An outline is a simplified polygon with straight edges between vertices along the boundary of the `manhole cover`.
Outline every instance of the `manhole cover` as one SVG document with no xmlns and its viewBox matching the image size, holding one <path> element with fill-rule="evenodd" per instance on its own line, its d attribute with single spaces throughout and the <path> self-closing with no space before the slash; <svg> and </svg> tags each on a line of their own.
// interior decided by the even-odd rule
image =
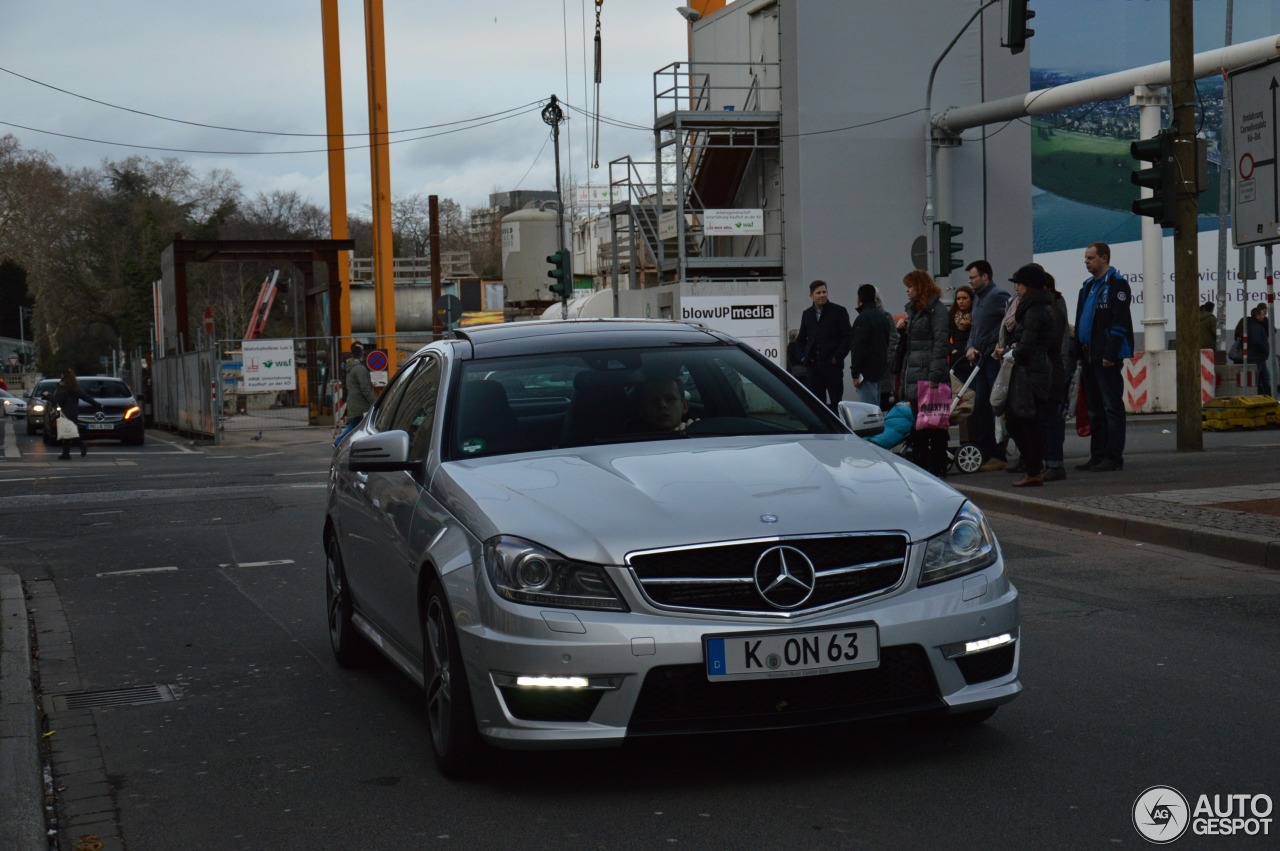
<svg viewBox="0 0 1280 851">
<path fill-rule="evenodd" d="M 58 694 L 44 695 L 42 699 L 44 710 L 48 713 L 65 711 L 73 709 L 146 704 L 173 701 L 181 697 L 181 691 L 178 687 L 169 685 L 149 685 L 119 689 L 92 691 L 82 691 Z"/>
</svg>

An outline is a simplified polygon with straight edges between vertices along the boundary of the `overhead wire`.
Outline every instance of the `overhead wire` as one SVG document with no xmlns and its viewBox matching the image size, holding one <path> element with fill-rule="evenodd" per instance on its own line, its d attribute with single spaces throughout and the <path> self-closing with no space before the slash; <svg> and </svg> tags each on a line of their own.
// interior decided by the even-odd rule
<svg viewBox="0 0 1280 851">
<path fill-rule="evenodd" d="M 520 188 L 540 159 L 552 137 L 552 132 L 548 130 L 541 148 L 522 177 L 512 189 L 513 192 Z"/>
<path fill-rule="evenodd" d="M 250 151 L 187 149 L 96 139 L 32 127 L 12 122 L 0 120 L 0 125 L 73 140 L 112 146 L 177 153 L 235 156 L 265 156 L 328 153 L 333 149 L 328 147 L 316 149 L 272 151 Z M 538 111 L 541 107 L 541 102 L 536 102 L 522 112 L 513 113 L 460 127 L 403 139 L 389 139 L 384 143 L 374 143 L 355 145 L 345 145 L 340 149 L 346 151 L 368 149 L 378 144 L 395 145 L 453 134 L 497 123 Z"/>
<path fill-rule="evenodd" d="M 250 134 L 293 137 L 322 138 L 329 137 L 329 133 L 303 133 L 232 127 L 186 120 L 158 114 L 101 100 L 53 85 L 0 66 L 0 71 L 42 87 L 79 99 L 110 108 L 158 120 L 202 128 Z M 541 106 L 541 100 L 529 103 L 481 116 L 436 124 L 387 131 L 388 135 L 435 129 L 495 117 L 525 109 L 537 105 Z M 361 132 L 343 133 L 343 137 L 360 137 L 368 134 Z"/>
</svg>

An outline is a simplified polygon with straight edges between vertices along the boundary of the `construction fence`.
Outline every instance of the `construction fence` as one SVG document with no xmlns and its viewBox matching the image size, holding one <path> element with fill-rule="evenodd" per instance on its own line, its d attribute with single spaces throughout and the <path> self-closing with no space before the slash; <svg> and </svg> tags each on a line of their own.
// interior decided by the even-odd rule
<svg viewBox="0 0 1280 851">
<path fill-rule="evenodd" d="M 334 429 L 343 415 L 343 383 L 352 340 L 357 339 L 376 352 L 367 336 L 345 337 L 217 340 L 211 349 L 157 358 L 152 368 L 154 425 L 220 443 L 227 432 L 312 428 Z M 396 363 L 402 362 L 433 338 L 427 333 L 396 335 Z M 371 370 L 376 388 L 391 376 Z"/>
</svg>

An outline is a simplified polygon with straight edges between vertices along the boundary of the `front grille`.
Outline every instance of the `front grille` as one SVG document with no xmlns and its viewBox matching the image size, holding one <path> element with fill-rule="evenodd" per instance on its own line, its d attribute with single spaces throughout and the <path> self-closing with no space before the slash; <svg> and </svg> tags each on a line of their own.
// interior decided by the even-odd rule
<svg viewBox="0 0 1280 851">
<path fill-rule="evenodd" d="M 882 592 L 899 585 L 906 567 L 907 540 L 902 534 L 877 534 L 832 536 L 797 539 L 773 539 L 633 554 L 627 560 L 646 598 L 658 607 L 706 612 L 789 613 L 809 612 Z M 811 597 L 795 605 L 776 594 L 772 604 L 762 596 L 755 580 L 755 567 L 762 554 L 780 544 L 800 551 L 809 559 L 817 576 Z"/>
<path fill-rule="evenodd" d="M 576 690 L 536 688 L 523 688 L 512 686 L 502 686 L 500 690 L 508 711 L 517 719 L 534 721 L 587 722 L 594 712 L 604 693 L 602 689 Z"/>
<path fill-rule="evenodd" d="M 929 711 L 943 707 L 925 650 L 917 645 L 882 647 L 879 668 L 805 677 L 719 682 L 709 682 L 703 665 L 664 666 L 652 669 L 647 675 L 628 728 L 629 736 L 776 729 L 856 720 L 906 712 Z"/>
<path fill-rule="evenodd" d="M 955 660 L 967 684 L 973 684 L 1006 676 L 1012 672 L 1015 656 L 1015 644 L 1010 644 L 1004 647 L 961 657 Z"/>
</svg>

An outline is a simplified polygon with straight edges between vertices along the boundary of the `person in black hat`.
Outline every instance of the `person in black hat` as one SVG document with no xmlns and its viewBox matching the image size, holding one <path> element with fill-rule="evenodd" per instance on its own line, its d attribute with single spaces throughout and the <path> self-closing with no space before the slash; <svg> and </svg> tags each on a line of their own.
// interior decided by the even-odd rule
<svg viewBox="0 0 1280 851">
<path fill-rule="evenodd" d="M 1009 280 L 1016 285 L 1018 304 L 1015 314 L 1015 325 L 1010 348 L 1014 363 L 1006 409 L 1006 419 L 1009 431 L 1018 447 L 1026 468 L 1024 478 L 1014 482 L 1014 487 L 1044 486 L 1044 435 L 1049 413 L 1053 373 L 1050 352 L 1060 350 L 1061 340 L 1053 341 L 1055 321 L 1053 310 L 1053 294 L 1048 288 L 1048 275 L 1041 266 L 1033 263 L 1020 267 Z"/>
</svg>

